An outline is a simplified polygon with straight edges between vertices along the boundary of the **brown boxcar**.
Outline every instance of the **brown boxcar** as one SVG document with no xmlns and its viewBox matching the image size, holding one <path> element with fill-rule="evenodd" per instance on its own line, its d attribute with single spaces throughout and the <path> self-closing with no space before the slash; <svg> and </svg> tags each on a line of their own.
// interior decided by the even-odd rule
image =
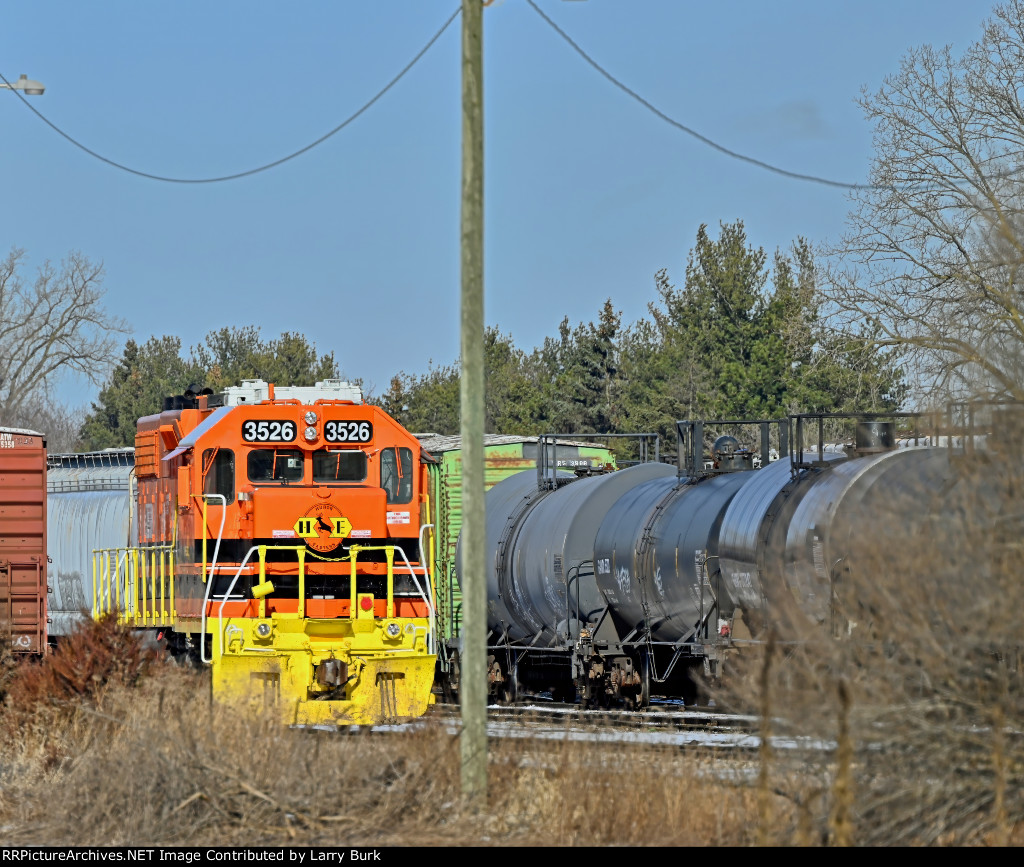
<svg viewBox="0 0 1024 867">
<path fill-rule="evenodd" d="M 46 447 L 44 435 L 33 431 L 0 427 L 0 629 L 9 634 L 13 651 L 25 653 L 43 653 L 47 645 L 47 619 L 46 606 L 47 584 L 46 491 Z"/>
</svg>

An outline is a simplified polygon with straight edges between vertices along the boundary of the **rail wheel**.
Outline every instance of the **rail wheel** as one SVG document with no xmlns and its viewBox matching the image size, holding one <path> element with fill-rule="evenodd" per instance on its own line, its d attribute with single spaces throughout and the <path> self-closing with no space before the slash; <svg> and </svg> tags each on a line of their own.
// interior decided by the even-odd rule
<svg viewBox="0 0 1024 867">
<path fill-rule="evenodd" d="M 586 710 L 593 708 L 594 704 L 594 699 L 593 686 L 588 677 L 584 683 L 583 687 L 580 690 L 581 709 Z"/>
<path fill-rule="evenodd" d="M 460 666 L 460 659 L 458 651 L 453 651 L 448 671 L 442 678 L 441 686 L 444 699 L 447 703 L 457 704 L 459 700 Z"/>
<path fill-rule="evenodd" d="M 651 685 L 650 666 L 650 657 L 648 652 L 642 652 L 640 656 L 639 671 L 640 683 L 637 699 L 637 703 L 640 709 L 644 709 L 650 706 Z"/>
</svg>

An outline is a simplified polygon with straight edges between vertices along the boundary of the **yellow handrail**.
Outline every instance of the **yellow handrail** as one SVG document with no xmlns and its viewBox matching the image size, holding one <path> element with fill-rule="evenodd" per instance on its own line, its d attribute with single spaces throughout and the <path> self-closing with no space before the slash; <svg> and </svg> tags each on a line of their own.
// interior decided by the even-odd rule
<svg viewBox="0 0 1024 867">
<path fill-rule="evenodd" d="M 176 615 L 174 573 L 174 546 L 154 546 L 148 547 L 98 549 L 93 551 L 93 577 L 92 614 L 94 618 L 114 612 L 120 622 L 141 626 L 171 626 Z"/>
<path fill-rule="evenodd" d="M 395 615 L 394 592 L 394 556 L 395 546 L 386 545 L 374 546 L 366 546 L 352 545 L 349 550 L 351 569 L 350 576 L 350 620 L 356 619 L 357 613 L 357 562 L 358 554 L 363 551 L 384 550 L 387 564 L 387 601 L 386 616 L 392 619 Z"/>
</svg>

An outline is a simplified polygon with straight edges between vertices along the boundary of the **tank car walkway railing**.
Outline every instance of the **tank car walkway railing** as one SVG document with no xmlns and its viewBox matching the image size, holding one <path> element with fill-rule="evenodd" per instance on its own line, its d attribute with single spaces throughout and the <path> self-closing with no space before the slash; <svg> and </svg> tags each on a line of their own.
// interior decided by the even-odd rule
<svg viewBox="0 0 1024 867">
<path fill-rule="evenodd" d="M 109 614 L 116 614 L 119 623 L 139 627 L 171 626 L 176 616 L 174 601 L 174 546 L 145 547 L 99 549 L 92 552 L 93 582 L 92 615 L 94 619 Z"/>
</svg>

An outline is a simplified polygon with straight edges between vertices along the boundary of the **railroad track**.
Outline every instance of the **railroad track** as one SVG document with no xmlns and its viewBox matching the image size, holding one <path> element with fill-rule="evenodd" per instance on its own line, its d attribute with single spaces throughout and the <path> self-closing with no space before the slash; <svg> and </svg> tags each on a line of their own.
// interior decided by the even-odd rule
<svg viewBox="0 0 1024 867">
<path fill-rule="evenodd" d="M 487 737 L 544 741 L 584 741 L 613 744 L 689 746 L 756 749 L 759 744 L 755 717 L 718 713 L 712 710 L 690 709 L 650 709 L 643 711 L 606 710 L 582 710 L 579 706 L 546 702 L 538 704 L 527 703 L 511 706 L 490 705 L 487 709 Z M 459 705 L 439 703 L 432 706 L 425 716 L 412 721 L 371 726 L 295 726 L 307 730 L 336 730 L 342 733 L 397 733 L 421 730 L 429 726 L 440 726 L 452 734 L 458 734 L 463 725 Z"/>
<path fill-rule="evenodd" d="M 757 731 L 757 717 L 717 712 L 712 709 L 684 708 L 680 705 L 655 706 L 639 711 L 613 709 L 583 710 L 577 705 L 548 702 L 528 702 L 514 705 L 492 705 L 487 708 L 488 724 L 498 728 L 512 724 L 528 726 L 553 726 L 652 732 L 693 732 L 741 734 Z M 435 718 L 460 719 L 460 710 L 457 704 L 436 704 L 428 715 Z"/>
<path fill-rule="evenodd" d="M 489 739 L 517 739 L 538 742 L 564 741 L 587 742 L 615 745 L 664 746 L 733 752 L 745 754 L 759 749 L 758 719 L 754 716 L 722 713 L 710 708 L 684 708 L 677 704 L 655 705 L 643 711 L 607 710 L 583 710 L 577 705 L 538 702 L 513 705 L 490 705 L 487 709 L 487 734 Z M 298 726 L 293 728 L 328 730 L 345 734 L 370 733 L 389 734 L 418 731 L 430 727 L 439 727 L 456 736 L 462 729 L 461 711 L 457 704 L 437 703 L 431 707 L 425 716 L 406 722 L 369 726 Z M 772 736 L 772 749 L 834 749 L 835 744 L 803 738 Z"/>
</svg>

